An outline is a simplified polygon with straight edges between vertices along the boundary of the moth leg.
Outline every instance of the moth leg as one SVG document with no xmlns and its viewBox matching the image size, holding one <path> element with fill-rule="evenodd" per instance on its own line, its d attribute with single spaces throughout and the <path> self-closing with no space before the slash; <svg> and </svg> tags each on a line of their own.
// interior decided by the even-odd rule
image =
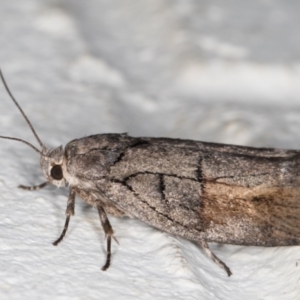
<svg viewBox="0 0 300 300">
<path fill-rule="evenodd" d="M 17 187 L 25 190 L 33 191 L 34 190 L 38 190 L 45 187 L 46 186 L 50 184 L 50 182 L 45 182 L 41 184 L 36 186 L 28 186 L 20 185 Z"/>
<path fill-rule="evenodd" d="M 98 206 L 97 208 L 102 226 L 105 233 L 105 237 L 107 238 L 107 252 L 106 261 L 103 267 L 102 268 L 103 271 L 107 270 L 109 268 L 111 260 L 111 239 L 112 237 L 117 241 L 113 236 L 114 234 L 114 232 L 108 218 L 106 213 L 103 207 L 102 206 Z"/>
<path fill-rule="evenodd" d="M 200 241 L 198 241 L 199 246 L 201 247 L 208 256 L 209 257 L 218 265 L 225 270 L 228 276 L 231 276 L 232 274 L 232 273 L 228 266 L 217 257 L 210 249 L 206 241 L 202 240 Z"/>
<path fill-rule="evenodd" d="M 70 219 L 71 216 L 74 215 L 75 198 L 76 194 L 75 191 L 71 190 L 70 189 L 70 193 L 68 199 L 66 211 L 66 218 L 64 228 L 60 236 L 57 240 L 53 242 L 53 245 L 56 246 L 62 241 L 67 231 Z"/>
</svg>

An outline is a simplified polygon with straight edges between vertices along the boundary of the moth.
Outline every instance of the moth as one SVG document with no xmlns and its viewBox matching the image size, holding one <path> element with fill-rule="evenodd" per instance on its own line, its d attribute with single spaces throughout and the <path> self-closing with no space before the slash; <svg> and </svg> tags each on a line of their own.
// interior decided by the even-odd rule
<svg viewBox="0 0 300 300">
<path fill-rule="evenodd" d="M 0 70 L 1 79 L 9 95 L 25 119 L 39 144 L 40 149 L 21 139 L 4 136 L 0 138 L 15 140 L 26 144 L 40 154 L 40 163 L 46 182 L 36 186 L 18 186 L 26 190 L 38 190 L 50 184 L 62 186 L 68 183 L 70 191 L 67 203 L 65 224 L 61 235 L 53 244 L 58 245 L 64 237 L 68 228 L 70 217 L 74 215 L 75 197 L 79 196 L 84 201 L 97 209 L 107 241 L 106 261 L 101 270 L 109 269 L 111 260 L 111 243 L 115 236 L 107 215 L 132 217 L 139 219 L 152 226 L 173 235 L 197 242 L 209 257 L 227 272 L 229 277 L 232 273 L 228 266 L 217 257 L 210 249 L 208 243 L 213 242 L 225 244 L 264 246 L 266 247 L 300 245 L 300 151 L 249 147 L 167 138 L 133 137 L 126 134 L 97 134 L 73 140 L 64 147 L 60 146 L 53 149 L 47 149 L 38 136 L 32 125 L 9 89 Z"/>
</svg>

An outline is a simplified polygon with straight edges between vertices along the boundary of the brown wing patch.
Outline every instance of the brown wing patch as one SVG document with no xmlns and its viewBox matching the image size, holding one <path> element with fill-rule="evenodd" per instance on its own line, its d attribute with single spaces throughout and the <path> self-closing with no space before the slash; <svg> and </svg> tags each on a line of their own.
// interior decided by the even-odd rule
<svg viewBox="0 0 300 300">
<path fill-rule="evenodd" d="M 204 199 L 204 205 L 201 216 L 205 221 L 205 227 L 208 233 L 209 238 L 222 242 L 237 244 L 241 244 L 242 241 L 249 241 L 245 244 L 267 246 L 300 244 L 300 188 L 282 188 L 274 187 L 270 188 L 257 186 L 251 188 L 238 186 L 234 186 L 213 182 L 205 182 Z"/>
</svg>

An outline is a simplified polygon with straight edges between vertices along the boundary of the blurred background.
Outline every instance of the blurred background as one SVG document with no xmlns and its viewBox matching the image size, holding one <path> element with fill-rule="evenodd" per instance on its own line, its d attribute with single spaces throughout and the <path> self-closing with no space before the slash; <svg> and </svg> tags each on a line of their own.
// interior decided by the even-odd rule
<svg viewBox="0 0 300 300">
<path fill-rule="evenodd" d="M 48 0 L 38 1 L 31 0 L 19 2 L 0 1 L 1 14 L 0 59 L 2 68 L 15 94 L 29 103 L 22 104 L 36 110 L 41 114 L 33 112 L 37 127 L 49 127 L 49 117 L 57 127 L 68 117 L 68 131 L 73 128 L 76 136 L 93 132 L 128 132 L 133 135 L 162 136 L 178 137 L 259 146 L 300 147 L 295 137 L 300 127 L 299 115 L 300 43 L 298 36 L 300 25 L 299 11 L 300 5 L 299 1 L 277 1 L 257 0 L 244 2 L 233 0 L 212 1 L 180 0 L 175 1 L 159 0 L 115 0 L 111 1 L 99 0 L 78 1 L 74 0 Z M 91 122 L 87 124 L 78 123 L 79 114 L 71 115 L 78 105 L 82 106 L 82 114 L 89 114 Z M 50 101 L 51 111 L 43 111 L 45 101 Z"/>
<path fill-rule="evenodd" d="M 45 144 L 54 147 L 79 137 L 97 133 L 126 132 L 134 136 L 162 136 L 265 147 L 300 148 L 300 38 L 300 2 L 295 0 L 284 1 L 255 0 L 249 1 L 227 0 L 85 0 L 40 0 L 10 1 L 0 0 L 0 66 L 13 93 L 30 118 Z M 138 282 L 143 291 L 136 287 L 135 293 L 117 294 L 116 286 L 122 286 L 117 275 L 100 274 L 95 270 L 97 280 L 104 281 L 109 292 L 102 294 L 101 298 L 136 299 L 141 295 L 146 299 L 159 299 L 173 290 L 172 299 L 199 299 L 200 290 L 203 299 L 246 299 L 246 295 L 240 293 L 242 288 L 251 299 L 258 299 L 256 287 L 274 286 L 261 295 L 272 295 L 271 299 L 295 299 L 297 291 L 295 283 L 299 280 L 299 272 L 289 273 L 291 265 L 279 272 L 282 276 L 281 284 L 277 284 L 279 273 L 271 275 L 273 268 L 269 265 L 258 274 L 265 265 L 263 259 L 277 260 L 279 269 L 283 256 L 288 263 L 295 260 L 294 252 L 281 254 L 254 249 L 259 267 L 254 263 L 251 271 L 242 269 L 244 264 L 251 264 L 253 257 L 248 255 L 242 266 L 237 256 L 229 262 L 236 267 L 234 274 L 239 274 L 225 289 L 223 272 L 209 262 L 193 243 L 187 251 L 185 242 L 170 240 L 163 234 L 164 241 L 172 248 L 170 257 L 174 257 L 174 242 L 185 259 L 193 264 L 197 255 L 209 266 L 211 275 L 191 271 L 188 262 L 185 271 L 174 272 L 184 281 L 175 281 L 172 270 L 169 280 L 174 284 L 171 288 L 162 284 L 168 276 L 153 262 L 157 250 L 144 250 L 155 255 L 150 259 L 137 262 L 135 280 L 130 277 L 125 286 Z M 24 273 L 11 268 L 11 262 L 16 262 L 16 236 L 27 241 L 36 229 L 36 236 L 31 243 L 40 239 L 39 249 L 59 234 L 63 221 L 67 191 L 61 200 L 60 209 L 43 200 L 35 202 L 35 207 L 24 205 L 24 193 L 14 190 L 17 183 L 36 184 L 42 181 L 37 159 L 31 149 L 1 140 L 0 156 L 5 158 L 5 165 L 0 172 L 1 194 L 3 198 L 1 205 L 4 247 L 0 255 L 8 258 L 0 266 L 1 276 L 10 280 L 0 283 L 1 299 L 18 299 L 18 292 L 12 282 L 21 282 L 33 263 L 23 258 L 33 252 L 31 244 L 18 252 L 19 258 L 26 266 Z M 0 134 L 20 137 L 35 143 L 31 133 L 4 90 L 0 86 Z M 53 261 L 43 267 L 43 282 L 37 289 L 33 276 L 30 292 L 21 284 L 20 292 L 39 298 L 40 294 L 55 296 L 53 286 L 43 283 L 58 271 L 70 275 L 74 270 L 74 266 L 57 266 L 52 271 Z M 88 291 L 75 285 L 69 290 L 67 276 L 59 279 L 65 283 L 60 290 L 61 299 L 94 299 L 93 294 L 86 298 Z M 130 258 L 124 256 L 129 268 L 125 271 L 114 262 L 119 273 L 126 277 L 132 269 Z M 104 240 L 96 238 L 94 262 L 102 258 L 98 249 Z M 61 192 L 41 192 L 42 198 L 60 197 Z M 133 230 L 150 230 L 147 226 L 131 221 Z M 217 253 L 228 253 L 227 259 L 240 251 L 228 246 L 227 252 L 222 250 Z M 68 249 L 61 253 L 51 248 L 54 262 L 60 255 L 68 255 Z M 150 232 L 139 236 L 149 249 Z M 88 276 L 89 289 L 97 293 L 97 284 Z M 79 233 L 73 230 L 74 242 L 81 248 Z M 78 260 L 88 254 L 72 249 Z M 116 219 L 117 228 L 130 226 Z M 34 194 L 26 194 L 29 203 L 34 203 Z M 238 282 L 242 275 L 251 273 L 252 277 Z M 23 222 L 35 225 L 22 231 Z M 126 230 L 121 244 L 130 241 Z M 41 263 L 41 254 L 37 254 L 32 260 Z M 139 282 L 141 277 L 152 278 L 151 282 Z M 50 235 L 45 237 L 37 228 L 42 228 Z M 78 264 L 76 275 L 80 274 L 84 267 Z M 95 227 L 100 226 L 94 211 Z M 23 219 L 11 208 L 16 206 Z M 51 244 L 42 255 L 49 255 Z M 153 269 L 145 271 L 151 260 Z M 125 250 L 123 246 L 118 252 L 119 257 Z M 287 284 L 287 274 L 293 275 Z M 106 276 L 114 276 L 108 282 Z M 63 263 L 69 259 L 62 256 Z M 216 273 L 221 279 L 216 282 Z M 156 276 L 163 276 L 158 282 Z"/>
</svg>

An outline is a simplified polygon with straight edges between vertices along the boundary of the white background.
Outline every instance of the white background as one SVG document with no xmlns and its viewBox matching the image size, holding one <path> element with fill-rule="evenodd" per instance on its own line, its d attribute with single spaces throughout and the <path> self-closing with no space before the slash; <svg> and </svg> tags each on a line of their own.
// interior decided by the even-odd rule
<svg viewBox="0 0 300 300">
<path fill-rule="evenodd" d="M 72 139 L 95 133 L 126 132 L 134 136 L 165 136 L 266 147 L 300 148 L 300 78 L 299 1 L 179 0 L 175 1 L 159 0 L 67 0 L 63 1 L 45 0 L 8 1 L 0 0 L 0 65 L 11 89 L 31 120 L 44 143 L 51 148 L 65 143 Z M 299 247 L 266 248 L 211 244 L 215 253 L 230 266 L 234 276 L 228 278 L 223 270 L 210 261 L 195 244 L 158 231 L 137 220 L 110 218 L 120 244 L 113 243 L 112 267 L 106 273 L 100 270 L 105 260 L 105 246 L 104 237 L 96 211 L 77 199 L 76 214 L 71 220 L 69 230 L 63 242 L 57 248 L 51 244 L 60 234 L 63 227 L 68 190 L 49 187 L 33 193 L 17 189 L 17 184 L 32 185 L 43 182 L 38 155 L 25 145 L 2 139 L 0 148 L 0 299 L 255 299 L 298 299 L 300 292 L 300 260 Z M 1 85 L 0 87 L 0 134 L 22 138 L 36 144 L 31 132 Z"/>
</svg>

